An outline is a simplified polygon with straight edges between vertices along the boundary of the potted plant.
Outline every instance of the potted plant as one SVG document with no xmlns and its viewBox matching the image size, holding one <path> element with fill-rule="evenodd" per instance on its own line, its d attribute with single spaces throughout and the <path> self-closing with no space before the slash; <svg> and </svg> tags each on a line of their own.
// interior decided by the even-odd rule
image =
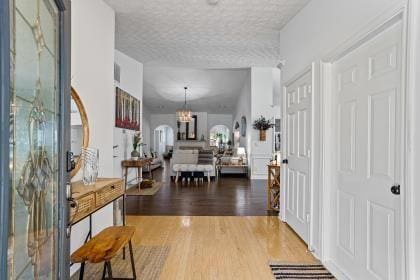
<svg viewBox="0 0 420 280">
<path fill-rule="evenodd" d="M 133 137 L 133 151 L 131 153 L 131 157 L 135 159 L 140 157 L 140 153 L 137 149 L 141 144 L 140 145 L 141 139 L 141 135 L 140 131 L 136 131 Z"/>
<path fill-rule="evenodd" d="M 261 116 L 261 117 L 254 121 L 253 126 L 254 129 L 259 130 L 260 134 L 260 141 L 266 141 L 266 131 L 274 126 L 274 124 L 270 122 L 272 121 L 266 119 L 265 117 Z"/>
</svg>

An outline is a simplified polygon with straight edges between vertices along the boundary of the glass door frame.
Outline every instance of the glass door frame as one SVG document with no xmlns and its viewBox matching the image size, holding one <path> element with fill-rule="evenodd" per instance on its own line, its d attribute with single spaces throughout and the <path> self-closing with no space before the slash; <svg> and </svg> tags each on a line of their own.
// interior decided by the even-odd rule
<svg viewBox="0 0 420 280">
<path fill-rule="evenodd" d="M 70 147 L 70 93 L 71 86 L 70 82 L 71 72 L 71 4 L 70 0 L 54 0 L 59 11 L 59 97 L 60 101 L 59 108 L 60 112 L 59 133 L 58 137 L 59 143 L 59 180 L 58 199 L 57 203 L 58 207 L 58 225 L 59 229 L 57 254 L 55 260 L 57 267 L 57 272 L 56 279 L 69 279 L 70 232 L 68 232 L 68 204 L 70 173 L 68 172 L 67 153 Z M 8 271 L 8 247 L 10 204 L 10 199 L 11 191 L 9 162 L 10 153 L 9 144 L 10 138 L 10 5 L 11 0 L 1 0 L 0 3 L 0 226 L 0 279 L 7 279 Z"/>
</svg>

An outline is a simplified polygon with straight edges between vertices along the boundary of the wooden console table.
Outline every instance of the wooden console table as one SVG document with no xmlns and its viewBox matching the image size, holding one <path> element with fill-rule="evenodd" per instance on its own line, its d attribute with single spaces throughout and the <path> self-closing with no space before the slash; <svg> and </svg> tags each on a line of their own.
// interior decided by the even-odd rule
<svg viewBox="0 0 420 280">
<path fill-rule="evenodd" d="M 281 168 L 280 165 L 268 165 L 268 173 L 267 194 L 267 202 L 268 210 L 280 211 L 280 185 L 281 171 L 280 173 Z"/>
<path fill-rule="evenodd" d="M 125 186 L 125 190 L 127 189 L 128 179 L 128 169 L 133 168 L 137 169 L 138 175 L 137 173 L 138 183 L 138 189 L 140 190 L 142 175 L 141 168 L 148 166 L 149 168 L 149 175 L 151 179 L 153 178 L 153 174 L 151 168 L 151 164 L 153 160 L 152 158 L 141 158 L 143 159 L 133 160 L 124 160 L 120 163 L 124 169 Z"/>
<path fill-rule="evenodd" d="M 118 178 L 99 178 L 95 184 L 88 186 L 84 185 L 82 181 L 78 181 L 71 184 L 73 204 L 70 210 L 70 226 L 74 225 L 86 218 L 89 218 L 89 230 L 85 240 L 85 244 L 92 236 L 92 214 L 112 203 L 118 199 L 123 197 L 123 225 L 125 225 L 125 192 L 122 179 Z"/>
</svg>

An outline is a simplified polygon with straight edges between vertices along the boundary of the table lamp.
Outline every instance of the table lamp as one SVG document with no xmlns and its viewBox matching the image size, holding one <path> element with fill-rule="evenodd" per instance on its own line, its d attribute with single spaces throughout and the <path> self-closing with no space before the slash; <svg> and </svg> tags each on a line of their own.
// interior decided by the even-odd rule
<svg viewBox="0 0 420 280">
<path fill-rule="evenodd" d="M 237 154 L 240 158 L 240 161 L 242 165 L 243 163 L 243 158 L 246 154 L 245 148 L 243 147 L 238 147 L 237 150 Z"/>
</svg>

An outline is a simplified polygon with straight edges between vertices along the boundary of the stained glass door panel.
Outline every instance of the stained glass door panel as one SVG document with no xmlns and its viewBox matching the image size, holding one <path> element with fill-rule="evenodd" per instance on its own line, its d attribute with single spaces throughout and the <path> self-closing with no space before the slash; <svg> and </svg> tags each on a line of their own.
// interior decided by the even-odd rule
<svg viewBox="0 0 420 280">
<path fill-rule="evenodd" d="M 55 279 L 57 270 L 58 214 L 57 198 L 59 179 L 58 169 L 59 151 L 58 129 L 60 117 L 59 102 L 59 32 L 58 11 L 54 0 L 11 0 L 11 50 L 10 54 L 11 66 L 11 105 L 12 111 L 10 124 L 11 140 L 10 162 L 12 186 L 8 254 L 8 269 L 9 279 Z"/>
</svg>

